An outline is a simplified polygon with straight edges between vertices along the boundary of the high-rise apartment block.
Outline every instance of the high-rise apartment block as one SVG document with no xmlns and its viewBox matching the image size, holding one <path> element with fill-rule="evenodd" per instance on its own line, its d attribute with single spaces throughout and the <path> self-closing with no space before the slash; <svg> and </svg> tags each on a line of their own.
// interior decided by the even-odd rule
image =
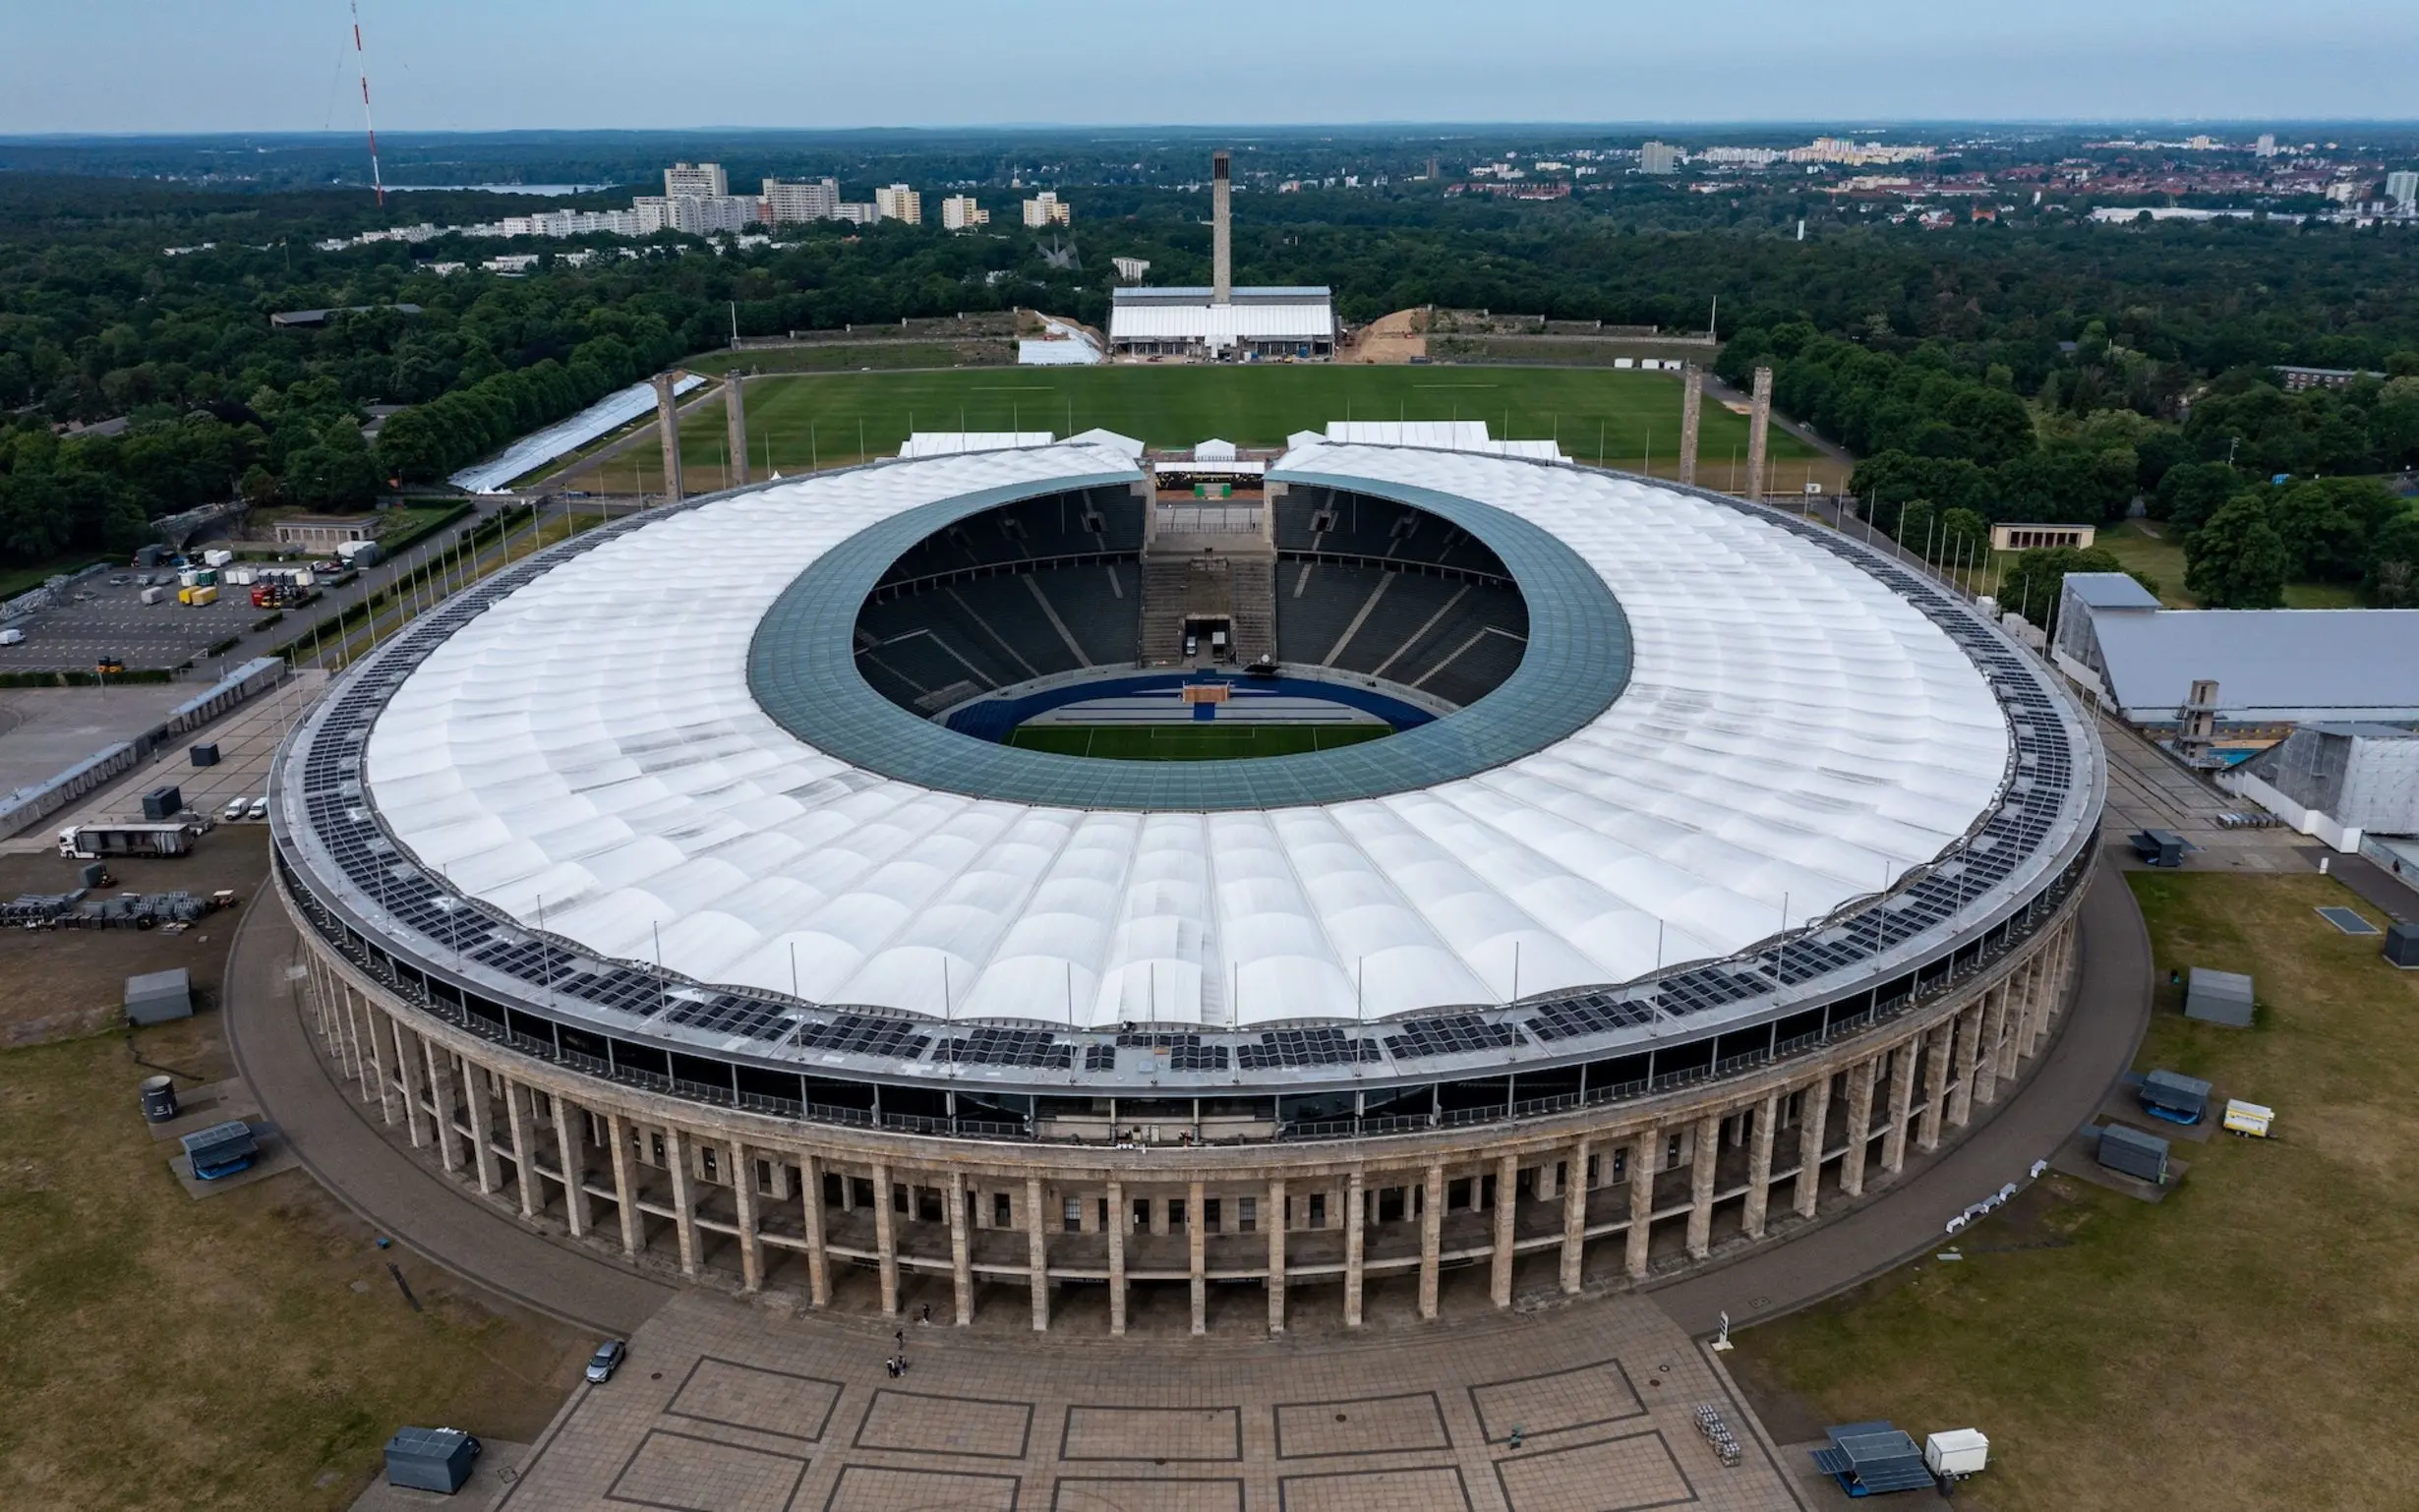
<svg viewBox="0 0 2419 1512">
<path fill-rule="evenodd" d="M 1041 191 L 1033 198 L 1023 201 L 1023 222 L 1028 227 L 1038 228 L 1054 224 L 1066 225 L 1071 223 L 1071 207 L 1050 191 Z"/>
<path fill-rule="evenodd" d="M 681 162 L 664 170 L 665 199 L 688 198 L 705 199 L 727 197 L 729 193 L 727 177 L 724 168 L 718 163 L 691 163 Z"/>
<path fill-rule="evenodd" d="M 2399 213 L 2406 215 L 2419 213 L 2419 171 L 2404 169 L 2389 173 L 2386 180 L 2386 195 Z"/>
<path fill-rule="evenodd" d="M 774 224 L 797 223 L 837 218 L 839 211 L 839 187 L 835 178 L 789 181 L 772 178 L 763 179 L 760 196 L 764 206 L 763 219 Z"/>
<path fill-rule="evenodd" d="M 976 201 L 969 196 L 949 196 L 941 202 L 941 224 L 945 230 L 960 231 L 987 225 L 990 219 L 989 212 L 980 208 Z"/>
<path fill-rule="evenodd" d="M 895 184 L 877 188 L 874 202 L 878 218 L 900 220 L 912 225 L 919 225 L 921 221 L 920 196 L 906 184 Z"/>
<path fill-rule="evenodd" d="M 2273 133 L 2263 133 L 2258 137 L 2256 146 L 2256 155 L 2262 158 L 2273 158 L 2276 154 L 2276 140 Z"/>
<path fill-rule="evenodd" d="M 1677 173 L 1685 155 L 1682 148 L 1657 141 L 1648 141 L 1642 145 L 1640 151 L 1640 173 L 1650 175 L 1665 176 Z"/>
</svg>

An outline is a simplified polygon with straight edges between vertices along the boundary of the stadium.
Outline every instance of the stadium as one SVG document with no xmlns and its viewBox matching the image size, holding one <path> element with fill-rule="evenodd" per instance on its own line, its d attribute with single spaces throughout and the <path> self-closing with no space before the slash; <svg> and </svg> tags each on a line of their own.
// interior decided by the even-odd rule
<svg viewBox="0 0 2419 1512">
<path fill-rule="evenodd" d="M 738 489 L 601 525 L 462 593 L 361 661 L 287 739 L 271 785 L 278 885 L 305 937 L 327 1052 L 384 1118 L 464 1185 L 593 1246 L 704 1282 L 895 1313 L 905 1284 L 945 1278 L 957 1311 L 1030 1304 L 1033 1327 L 1097 1310 L 1121 1333 L 1138 1288 L 1188 1291 L 1193 1328 L 1245 1292 L 1280 1332 L 1290 1305 L 1331 1307 L 1357 1326 L 1369 1287 L 1402 1285 L 1435 1317 L 1443 1273 L 1483 1266 L 1489 1300 L 1651 1279 L 1792 1234 L 1896 1177 L 1986 1114 L 2047 1042 L 2075 972 L 2075 916 L 2105 783 L 2094 732 L 2049 676 L 1964 597 L 1826 527 L 1721 494 L 1570 464 L 1548 443 L 1491 441 L 1481 426 L 1334 425 L 1258 465 L 1204 447 L 1237 482 L 1211 486 L 1112 435 L 918 436 L 901 459 Z"/>
</svg>

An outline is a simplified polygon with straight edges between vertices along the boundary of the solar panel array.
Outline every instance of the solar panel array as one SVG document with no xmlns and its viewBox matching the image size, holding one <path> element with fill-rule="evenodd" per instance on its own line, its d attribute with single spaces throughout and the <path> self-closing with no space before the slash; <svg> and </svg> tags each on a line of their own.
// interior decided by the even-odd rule
<svg viewBox="0 0 2419 1512">
<path fill-rule="evenodd" d="M 1414 1019 L 1402 1024 L 1398 1032 L 1386 1037 L 1386 1051 L 1397 1059 L 1463 1054 L 1514 1047 L 1522 1042 L 1519 1031 L 1507 1023 L 1492 1022 L 1475 1015 L 1459 1015 Z"/>
<path fill-rule="evenodd" d="M 1259 1035 L 1256 1043 L 1244 1043 L 1235 1049 L 1242 1070 L 1286 1069 L 1379 1063 L 1384 1058 L 1376 1042 L 1330 1027 L 1269 1031 Z"/>
<path fill-rule="evenodd" d="M 1592 988 L 1492 1014 L 1459 1013 L 1388 1025 L 1383 1039 L 1338 1028 L 1280 1029 L 1250 1036 L 1127 1031 L 1111 1043 L 1024 1029 L 975 1027 L 943 1041 L 934 1058 L 1025 1069 L 1075 1071 L 1079 1045 L 1083 1075 L 1116 1076 L 1119 1046 L 1150 1055 L 1123 1066 L 1198 1074 L 1372 1065 L 1515 1049 L 1526 1035 L 1548 1046 L 1710 1013 L 1860 965 L 1936 928 L 2025 866 L 2055 834 L 2077 773 L 2077 758 L 2056 700 L 2035 669 L 1931 578 L 1802 522 L 1764 514 L 1774 524 L 1857 563 L 1927 615 L 1972 659 L 2007 715 L 2014 755 L 2002 802 L 1954 854 L 1894 895 L 1845 920 L 1744 959 L 1703 963 L 1621 993 Z M 921 1062 L 935 1042 L 914 1020 L 695 988 L 632 965 L 594 961 L 536 936 L 417 867 L 381 829 L 363 793 L 360 753 L 381 708 L 424 658 L 474 615 L 561 560 L 646 522 L 645 516 L 594 530 L 463 592 L 407 626 L 365 673 L 342 684 L 302 752 L 298 775 L 310 828 L 359 897 L 447 954 L 487 966 L 548 995 L 665 1025 L 812 1052 Z"/>
</svg>

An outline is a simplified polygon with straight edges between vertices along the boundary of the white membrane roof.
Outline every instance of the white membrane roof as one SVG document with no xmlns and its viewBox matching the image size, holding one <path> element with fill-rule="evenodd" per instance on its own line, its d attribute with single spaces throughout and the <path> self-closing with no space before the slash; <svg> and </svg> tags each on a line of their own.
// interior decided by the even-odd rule
<svg viewBox="0 0 2419 1512">
<path fill-rule="evenodd" d="M 457 888 L 603 957 L 662 965 L 700 981 L 955 1018 L 1233 1025 L 1398 1014 L 1574 986 L 1626 981 L 1686 960 L 1727 955 L 1830 911 L 1941 851 L 1992 803 L 2009 756 L 2005 721 L 1979 674 L 1942 631 L 1852 563 L 1740 510 L 1638 481 L 1509 458 L 1315 442 L 1290 452 L 1278 473 L 1352 488 L 1440 491 L 1506 510 L 1556 534 L 1601 574 L 1628 615 L 1635 661 L 1622 695 L 1579 732 L 1504 766 L 1423 790 L 1295 809 L 1188 813 L 1104 812 L 976 799 L 855 769 L 800 742 L 751 701 L 746 659 L 757 621 L 802 568 L 860 529 L 914 507 L 985 490 L 1046 487 L 1134 469 L 1119 449 L 1082 444 L 948 456 L 781 483 L 680 512 L 566 561 L 477 616 L 409 675 L 371 732 L 364 776 L 395 837 Z"/>
</svg>

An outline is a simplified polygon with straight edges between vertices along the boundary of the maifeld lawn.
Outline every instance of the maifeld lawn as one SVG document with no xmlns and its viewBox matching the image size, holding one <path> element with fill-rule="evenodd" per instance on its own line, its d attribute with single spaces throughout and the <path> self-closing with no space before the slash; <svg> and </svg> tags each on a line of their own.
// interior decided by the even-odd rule
<svg viewBox="0 0 2419 1512">
<path fill-rule="evenodd" d="M 1991 1436 L 1993 1464 L 1971 1492 L 1995 1512 L 2132 1512 L 2140 1507 L 2314 1508 L 2382 1512 L 2419 1507 L 2419 1442 L 2408 1432 L 2419 1367 L 2419 1105 L 2410 1094 L 2419 1058 L 2419 975 L 2384 963 L 2378 935 L 2345 937 L 2313 911 L 2319 904 L 2350 906 L 2380 925 L 2379 911 L 2325 877 L 2135 873 L 2130 878 L 2150 925 L 2160 985 L 2156 1013 L 2137 1069 L 2173 1068 L 2277 1111 L 2276 1139 L 2175 1143 L 2190 1175 L 2156 1207 L 2055 1175 L 1951 1244 L 1963 1260 L 1924 1259 L 1828 1305 L 1740 1334 L 1739 1369 L 1782 1439 L 1818 1434 L 1821 1424 L 1887 1418 L 1913 1433 L 1974 1425 Z M 2185 1021 L 2166 973 L 2196 964 L 2254 973 L 2262 1010 L 2251 1031 Z"/>
<path fill-rule="evenodd" d="M 1165 448 L 1217 437 L 1245 445 L 1278 446 L 1295 431 L 1323 429 L 1328 420 L 1482 420 L 1498 437 L 1556 438 L 1574 459 L 1671 476 L 1678 456 L 1682 385 L 1674 374 L 1601 369 L 1433 366 L 1171 365 L 1048 369 L 994 367 L 930 371 L 771 375 L 754 380 L 746 388 L 751 461 L 759 479 L 769 463 L 786 474 L 895 454 L 912 430 L 1046 431 L 1062 436 L 1100 427 Z M 1725 488 L 1734 466 L 1743 474 L 1746 419 L 1710 400 L 1703 409 L 1699 482 Z M 682 423 L 683 467 L 692 489 L 715 486 L 726 457 L 724 410 L 711 402 L 693 411 Z M 611 461 L 602 480 L 608 488 L 657 487 L 652 443 Z M 1778 489 L 1792 489 L 1812 451 L 1776 428 L 1770 436 Z M 1833 465 L 1815 460 L 1815 481 L 1830 479 Z"/>
</svg>

